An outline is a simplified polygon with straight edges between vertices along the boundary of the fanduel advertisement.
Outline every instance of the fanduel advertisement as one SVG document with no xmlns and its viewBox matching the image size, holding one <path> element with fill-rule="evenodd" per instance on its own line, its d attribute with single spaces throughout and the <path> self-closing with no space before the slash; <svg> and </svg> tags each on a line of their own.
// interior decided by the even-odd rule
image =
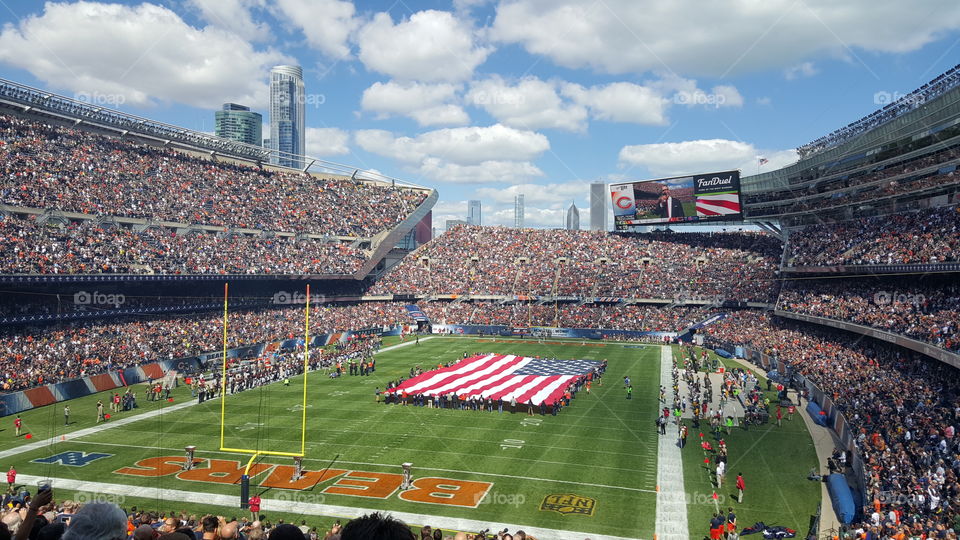
<svg viewBox="0 0 960 540">
<path fill-rule="evenodd" d="M 740 180 L 739 171 L 725 171 L 626 183 L 610 184 L 610 190 L 616 230 L 625 232 L 633 227 L 667 224 L 686 224 L 743 219 L 740 198 Z"/>
</svg>

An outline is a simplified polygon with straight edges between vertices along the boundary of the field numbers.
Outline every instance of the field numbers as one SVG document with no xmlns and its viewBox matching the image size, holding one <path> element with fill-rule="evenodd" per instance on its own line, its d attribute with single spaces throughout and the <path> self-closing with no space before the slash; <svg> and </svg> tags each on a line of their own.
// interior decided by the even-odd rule
<svg viewBox="0 0 960 540">
<path fill-rule="evenodd" d="M 540 426 L 542 423 L 542 419 L 538 418 L 531 418 L 527 417 L 529 418 L 524 418 L 521 422 L 521 426 Z"/>
<path fill-rule="evenodd" d="M 518 449 L 522 448 L 525 442 L 526 441 L 515 439 L 505 439 L 501 444 L 501 449 L 505 450 L 509 448 L 513 448 Z"/>
</svg>

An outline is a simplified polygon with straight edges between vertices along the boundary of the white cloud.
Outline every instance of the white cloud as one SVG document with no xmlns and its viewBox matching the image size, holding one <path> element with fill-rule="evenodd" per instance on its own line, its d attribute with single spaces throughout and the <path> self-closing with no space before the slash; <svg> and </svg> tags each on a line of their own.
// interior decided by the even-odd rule
<svg viewBox="0 0 960 540">
<path fill-rule="evenodd" d="M 811 77 L 819 72 L 814 63 L 808 61 L 790 67 L 784 70 L 784 77 L 788 80 L 794 80 L 800 78 Z"/>
<path fill-rule="evenodd" d="M 579 202 L 588 201 L 589 191 L 589 183 L 582 181 L 573 181 L 562 183 L 535 184 L 531 183 L 511 185 L 505 188 L 498 188 L 488 187 L 478 188 L 475 193 L 478 199 L 501 204 L 508 204 L 512 206 L 515 196 L 520 194 L 524 194 L 524 203 L 533 205 L 544 204 L 568 204 L 574 200 Z"/>
<path fill-rule="evenodd" d="M 369 70 L 383 73 L 400 80 L 414 80 L 426 82 L 457 82 L 469 79 L 477 66 L 484 62 L 493 49 L 478 45 L 472 28 L 448 12 L 429 10 L 415 13 L 408 19 L 395 24 L 388 13 L 379 13 L 358 32 L 359 58 Z"/>
<path fill-rule="evenodd" d="M 561 92 L 578 104 L 589 108 L 592 117 L 600 120 L 655 125 L 666 124 L 666 110 L 670 103 L 654 88 L 625 82 L 618 82 L 602 86 L 595 86 L 587 88 L 577 84 L 566 83 Z"/>
<path fill-rule="evenodd" d="M 960 26 L 960 4 L 954 0 L 926 0 L 917 5 L 901 2 L 877 2 L 873 0 L 847 0 L 841 3 L 830 0 L 799 2 L 780 0 L 726 2 L 630 0 L 513 0 L 501 2 L 491 32 L 492 37 L 503 42 L 519 44 L 532 54 L 545 56 L 558 65 L 570 68 L 592 68 L 605 73 L 642 73 L 652 70 L 663 70 L 702 75 L 717 75 L 791 66 L 817 55 L 849 56 L 849 50 L 902 53 L 915 50 Z"/>
<path fill-rule="evenodd" d="M 759 105 L 764 106 L 768 106 L 772 104 L 772 100 L 773 99 L 768 96 L 764 96 L 756 99 L 756 103 Z"/>
<path fill-rule="evenodd" d="M 420 126 L 461 125 L 469 123 L 469 117 L 460 106 L 450 102 L 458 100 L 457 93 L 461 87 L 450 83 L 424 84 L 414 82 L 402 83 L 391 81 L 386 83 L 376 82 L 364 91 L 361 103 L 363 110 L 377 113 L 380 118 L 386 118 L 395 115 L 408 116 L 416 120 Z"/>
<path fill-rule="evenodd" d="M 254 21 L 250 9 L 263 8 L 265 4 L 264 0 L 188 0 L 188 4 L 198 10 L 202 18 L 208 23 L 234 33 L 245 40 L 261 41 L 266 40 L 270 35 L 270 28 L 266 23 Z"/>
<path fill-rule="evenodd" d="M 498 124 L 487 127 L 469 127 L 440 129 L 423 133 L 415 137 L 397 137 L 385 130 L 361 130 L 355 133 L 356 143 L 364 150 L 406 163 L 409 168 L 428 178 L 438 181 L 466 183 L 491 182 L 521 182 L 544 174 L 531 161 L 550 148 L 549 141 L 544 135 L 530 131 L 522 131 Z"/>
<path fill-rule="evenodd" d="M 320 157 L 347 154 L 350 151 L 348 146 L 349 138 L 349 134 L 345 131 L 338 128 L 319 128 L 307 127 L 305 135 L 306 152 L 308 156 Z"/>
<path fill-rule="evenodd" d="M 762 155 L 770 162 L 764 166 L 764 170 L 775 170 L 796 161 L 797 157 L 795 150 L 764 151 L 749 143 L 722 139 L 705 139 L 671 143 L 644 144 L 623 147 L 619 154 L 620 163 L 624 165 L 643 166 L 653 175 L 663 176 L 735 169 L 741 169 L 744 176 L 756 173 L 757 157 Z"/>
<path fill-rule="evenodd" d="M 690 108 L 699 106 L 708 108 L 739 107 L 743 106 L 743 99 L 737 88 L 731 85 L 716 85 L 708 92 L 698 87 L 697 80 L 680 77 L 672 73 L 665 73 L 657 80 L 650 82 L 649 86 L 661 92 L 664 96 L 668 96 L 672 103 L 679 105 L 684 105 Z"/>
<path fill-rule="evenodd" d="M 524 78 L 515 85 L 510 85 L 497 75 L 485 80 L 474 82 L 466 96 L 466 102 L 485 110 L 498 121 L 505 125 L 525 129 L 553 128 L 570 131 L 582 131 L 586 129 L 587 112 L 585 106 L 569 103 L 564 103 L 558 94 L 556 83 L 543 81 L 535 77 Z"/>
<path fill-rule="evenodd" d="M 177 102 L 210 109 L 218 108 L 224 102 L 242 103 L 255 108 L 265 108 L 268 100 L 267 74 L 271 66 L 288 62 L 289 58 L 273 50 L 259 51 L 235 34 L 212 26 L 200 29 L 189 26 L 175 13 L 164 7 L 146 3 L 135 6 L 89 2 L 79 2 L 70 4 L 46 3 L 42 14 L 26 17 L 16 25 L 6 25 L 0 33 L 0 62 L 26 70 L 52 87 L 93 96 L 107 96 L 127 104 L 146 105 L 162 101 Z"/>
<path fill-rule="evenodd" d="M 352 2 L 340 0 L 277 0 L 276 7 L 280 14 L 303 32 L 310 46 L 333 58 L 351 58 L 348 40 L 359 25 L 359 21 L 355 16 L 355 8 Z"/>
</svg>

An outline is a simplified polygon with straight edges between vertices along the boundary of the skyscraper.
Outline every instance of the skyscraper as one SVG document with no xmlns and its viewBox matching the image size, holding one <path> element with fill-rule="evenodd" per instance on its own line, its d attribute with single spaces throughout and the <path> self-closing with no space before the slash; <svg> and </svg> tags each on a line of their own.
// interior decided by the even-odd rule
<svg viewBox="0 0 960 540">
<path fill-rule="evenodd" d="M 302 156 L 305 151 L 305 91 L 301 66 L 290 66 L 282 65 L 271 68 L 270 97 L 270 137 L 271 149 L 284 153 Z M 272 161 L 276 164 L 290 167 L 301 168 L 305 165 L 302 160 L 285 156 L 281 158 L 274 157 Z"/>
<path fill-rule="evenodd" d="M 608 199 L 606 189 L 606 184 L 601 182 L 595 182 L 590 184 L 590 229 L 596 231 L 603 231 L 607 230 L 607 213 Z"/>
<path fill-rule="evenodd" d="M 524 205 L 524 194 L 519 194 L 515 196 L 514 213 L 514 228 L 523 228 L 524 224 L 524 216 L 525 212 Z"/>
<path fill-rule="evenodd" d="M 481 218 L 481 202 L 478 200 L 469 200 L 468 203 L 467 222 L 469 225 L 473 225 L 477 226 L 482 225 Z"/>
<path fill-rule="evenodd" d="M 579 212 L 577 208 L 573 202 L 569 208 L 568 207 L 566 218 L 566 230 L 580 230 L 580 221 Z"/>
<path fill-rule="evenodd" d="M 258 146 L 262 145 L 262 114 L 250 111 L 249 107 L 233 103 L 225 103 L 221 110 L 215 112 L 215 132 L 216 136 L 228 139 Z"/>
</svg>

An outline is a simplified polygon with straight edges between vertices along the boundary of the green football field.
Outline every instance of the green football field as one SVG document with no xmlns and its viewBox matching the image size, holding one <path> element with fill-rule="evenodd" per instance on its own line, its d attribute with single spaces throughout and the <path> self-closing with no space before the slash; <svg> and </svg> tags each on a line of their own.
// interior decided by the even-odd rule
<svg viewBox="0 0 960 540">
<path fill-rule="evenodd" d="M 262 495 L 264 515 L 323 527 L 370 510 L 389 510 L 413 525 L 444 523 L 446 529 L 465 530 L 520 526 L 632 538 L 653 538 L 656 511 L 658 386 L 660 379 L 660 347 L 609 343 L 553 342 L 435 337 L 379 353 L 374 376 L 331 379 L 316 371 L 308 375 L 306 479 L 290 484 L 293 460 L 285 456 L 259 456 L 250 469 L 251 491 Z M 172 402 L 146 402 L 140 385 L 138 410 L 114 414 L 106 424 L 95 426 L 95 402 L 106 394 L 71 401 L 71 425 L 64 426 L 63 403 L 23 413 L 25 436 L 15 437 L 9 416 L 0 432 L 0 467 L 15 466 L 27 485 L 39 478 L 52 478 L 57 499 L 89 500 L 98 498 L 160 511 L 216 512 L 226 516 L 240 515 L 238 481 L 250 456 L 220 451 L 220 400 L 196 404 L 185 387 L 174 391 Z M 583 391 L 557 417 L 375 404 L 375 389 L 421 365 L 425 369 L 477 352 L 609 360 L 602 386 L 594 384 L 591 395 Z M 802 478 L 817 461 L 810 438 L 799 418 L 783 428 L 765 426 L 729 436 L 731 470 L 742 467 L 750 485 L 748 498 L 738 508 L 742 525 L 758 521 L 789 526 L 803 533 L 819 499 L 819 486 Z M 280 383 L 226 397 L 225 447 L 296 453 L 300 446 L 302 379 L 294 378 L 288 388 Z M 702 537 L 714 502 L 704 495 L 713 490 L 694 436 L 683 454 L 690 537 Z M 402 462 L 412 462 L 416 489 L 406 492 L 398 489 Z M 195 470 L 182 472 L 184 446 L 197 446 Z M 633 399 L 626 400 L 622 380 L 629 374 L 634 386 Z"/>
</svg>

